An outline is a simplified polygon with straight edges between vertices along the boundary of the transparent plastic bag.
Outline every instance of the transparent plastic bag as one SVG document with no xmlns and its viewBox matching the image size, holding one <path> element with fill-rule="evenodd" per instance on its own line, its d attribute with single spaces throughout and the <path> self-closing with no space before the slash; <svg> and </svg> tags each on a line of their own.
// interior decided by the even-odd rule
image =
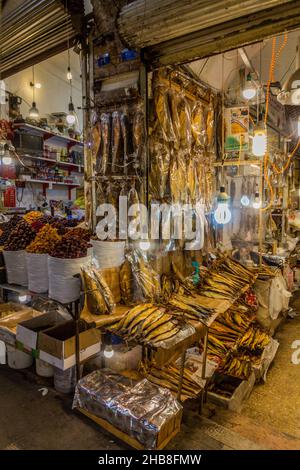
<svg viewBox="0 0 300 470">
<path fill-rule="evenodd" d="M 206 143 L 206 123 L 203 106 L 201 102 L 196 102 L 192 108 L 191 119 L 191 126 L 192 134 L 194 141 L 196 147 L 204 147 Z"/>
<path fill-rule="evenodd" d="M 84 310 L 93 315 L 98 315 L 107 313 L 108 309 L 102 294 L 101 294 L 92 269 L 91 266 L 81 267 L 81 272 L 82 282 L 84 290 L 85 299 L 84 304 Z"/>
<path fill-rule="evenodd" d="M 132 272 L 135 280 L 138 286 L 141 290 L 142 298 L 136 300 L 144 301 L 149 299 L 153 302 L 158 301 L 161 293 L 160 278 L 159 276 L 150 265 L 145 256 L 140 252 L 142 251 L 136 249 L 127 254 L 126 256 L 131 265 Z"/>
<path fill-rule="evenodd" d="M 192 152 L 191 151 L 192 140 L 191 119 L 191 114 L 190 107 L 187 101 L 183 95 L 182 95 L 178 105 L 178 113 L 180 125 L 180 148 L 188 153 Z"/>
<path fill-rule="evenodd" d="M 169 107 L 168 98 L 168 89 L 165 85 L 157 84 L 154 89 L 154 102 L 157 119 L 159 124 L 162 131 L 164 141 L 169 142 L 176 142 L 176 136 L 173 127 L 172 119 Z"/>
<path fill-rule="evenodd" d="M 103 175 L 107 174 L 106 173 L 109 159 L 110 149 L 111 132 L 110 125 L 110 115 L 106 113 L 102 113 L 100 117 L 101 135 L 101 146 L 99 154 L 98 164 L 97 167 L 97 171 Z"/>
</svg>

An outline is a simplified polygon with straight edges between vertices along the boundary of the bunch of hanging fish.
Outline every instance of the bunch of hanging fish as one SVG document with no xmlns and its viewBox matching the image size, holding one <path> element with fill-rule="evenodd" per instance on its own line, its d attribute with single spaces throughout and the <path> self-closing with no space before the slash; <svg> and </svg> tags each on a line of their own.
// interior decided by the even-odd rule
<svg viewBox="0 0 300 470">
<path fill-rule="evenodd" d="M 140 372 L 151 382 L 157 385 L 168 389 L 177 394 L 180 380 L 180 369 L 174 364 L 169 364 L 164 366 L 160 368 L 154 364 L 148 363 L 142 363 L 140 366 Z M 190 399 L 196 398 L 200 393 L 202 389 L 198 383 L 192 378 L 192 374 L 185 368 L 183 374 L 182 389 L 181 398 L 185 399 L 192 398 Z"/>
<path fill-rule="evenodd" d="M 151 193 L 155 199 L 161 199 L 170 196 L 173 203 L 182 203 L 186 202 L 195 203 L 196 201 L 211 202 L 212 178 L 206 176 L 212 172 L 211 159 L 206 157 L 208 153 L 208 148 L 212 149 L 214 128 L 214 110 L 211 102 L 206 110 L 201 101 L 190 102 L 183 92 L 179 93 L 171 87 L 160 81 L 159 77 L 153 81 L 154 85 L 153 91 L 154 103 L 155 121 L 150 130 L 150 157 L 151 163 L 149 179 Z"/>
<path fill-rule="evenodd" d="M 115 324 L 109 327 L 110 331 L 121 336 L 128 341 L 138 341 L 142 343 L 148 343 L 155 344 L 169 339 L 176 335 L 180 331 L 180 327 L 178 321 L 174 320 L 172 316 L 166 312 L 164 308 L 155 306 L 151 303 L 147 303 L 143 304 L 139 304 L 128 311 L 122 319 Z"/>
<path fill-rule="evenodd" d="M 102 113 L 99 118 L 96 118 L 91 131 L 91 146 L 93 166 L 96 172 L 101 175 L 106 175 L 110 169 L 109 174 L 127 174 L 130 164 L 134 170 L 140 167 L 144 167 L 143 163 L 145 143 L 145 128 L 144 115 L 141 109 L 138 109 L 133 118 L 132 124 L 129 117 L 126 113 L 117 111 L 110 113 Z"/>
<path fill-rule="evenodd" d="M 213 298 L 225 299 L 232 301 L 237 297 L 243 288 L 253 283 L 255 276 L 252 271 L 248 269 L 232 258 L 227 258 L 212 270 L 208 272 L 201 285 L 200 290 L 201 295 Z"/>
</svg>

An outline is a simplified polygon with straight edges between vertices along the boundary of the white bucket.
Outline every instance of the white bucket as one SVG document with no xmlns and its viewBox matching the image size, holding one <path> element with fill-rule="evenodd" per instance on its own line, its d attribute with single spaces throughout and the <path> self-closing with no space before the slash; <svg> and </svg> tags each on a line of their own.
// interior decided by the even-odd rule
<svg viewBox="0 0 300 470">
<path fill-rule="evenodd" d="M 44 293 L 48 292 L 49 283 L 48 276 L 48 254 L 42 254 L 26 253 L 26 258 L 28 278 L 28 287 L 30 291 L 37 293 Z"/>
<path fill-rule="evenodd" d="M 121 266 L 125 260 L 125 241 L 120 242 L 106 241 L 96 240 L 92 240 L 93 250 L 93 256 L 99 266 L 100 269 L 108 268 L 112 268 Z"/>
<path fill-rule="evenodd" d="M 6 346 L 7 352 L 7 357 L 8 365 L 10 368 L 17 369 L 24 369 L 30 367 L 33 363 L 33 359 L 31 355 L 27 354 L 22 351 L 19 350 L 14 347 L 7 344 Z"/>
<path fill-rule="evenodd" d="M 28 283 L 27 269 L 26 260 L 26 254 L 25 250 L 13 251 L 8 251 L 4 250 L 3 253 L 6 268 L 7 276 L 7 280 L 9 284 L 15 284 L 27 287 Z"/>
<path fill-rule="evenodd" d="M 91 259 L 89 256 L 81 258 L 71 259 L 56 258 L 49 256 L 48 261 L 49 289 L 49 297 L 52 299 L 64 304 L 76 301 L 80 296 L 81 282 L 81 278 L 73 277 L 77 274 L 80 274 L 81 270 L 81 266 L 85 266 L 91 263 Z"/>
<path fill-rule="evenodd" d="M 36 374 L 42 377 L 53 377 L 54 373 L 54 371 L 53 366 L 37 358 L 36 359 Z"/>
</svg>

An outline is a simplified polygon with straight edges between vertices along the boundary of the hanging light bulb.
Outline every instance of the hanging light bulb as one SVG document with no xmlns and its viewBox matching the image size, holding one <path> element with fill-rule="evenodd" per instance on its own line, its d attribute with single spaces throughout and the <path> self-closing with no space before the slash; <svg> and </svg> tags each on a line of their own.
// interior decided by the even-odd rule
<svg viewBox="0 0 300 470">
<path fill-rule="evenodd" d="M 70 66 L 68 66 L 67 73 L 67 78 L 70 82 L 71 81 L 73 77 L 72 78 L 72 74 Z"/>
<path fill-rule="evenodd" d="M 250 203 L 250 200 L 248 196 L 247 195 L 243 195 L 241 198 L 241 203 L 244 207 L 248 207 Z"/>
<path fill-rule="evenodd" d="M 5 165 L 10 165 L 12 163 L 12 159 L 10 155 L 10 152 L 7 150 L 6 149 L 4 156 L 2 158 L 2 163 Z"/>
<path fill-rule="evenodd" d="M 254 209 L 258 209 L 261 208 L 262 203 L 260 197 L 259 192 L 255 192 L 255 195 L 254 200 L 252 205 Z"/>
<path fill-rule="evenodd" d="M 104 352 L 104 356 L 105 358 L 109 358 L 113 357 L 114 353 L 113 349 L 111 345 L 106 345 L 108 346 L 105 346 Z"/>
<path fill-rule="evenodd" d="M 35 80 L 34 69 L 34 65 L 32 68 L 32 83 L 31 81 L 33 99 L 32 103 L 32 107 L 29 110 L 29 117 L 33 119 L 38 119 L 39 117 L 39 111 L 37 108 L 35 100 Z"/>
<path fill-rule="evenodd" d="M 150 242 L 148 241 L 140 241 L 139 244 L 139 248 L 144 251 L 145 251 L 149 250 L 150 246 Z"/>
<path fill-rule="evenodd" d="M 266 131 L 264 130 L 256 130 L 254 134 L 252 145 L 252 151 L 253 155 L 258 156 L 263 156 L 266 154 L 267 148 L 267 138 Z"/>
<path fill-rule="evenodd" d="M 66 117 L 66 120 L 69 125 L 74 125 L 76 121 L 77 118 L 73 102 L 71 97 L 70 100 L 68 108 L 68 113 Z"/>
<path fill-rule="evenodd" d="M 229 208 L 228 203 L 230 198 L 229 197 L 226 193 L 224 187 L 220 187 L 220 192 L 217 198 L 217 207 L 214 213 L 214 217 L 216 222 L 223 225 L 229 223 L 231 219 L 231 212 Z"/>
<path fill-rule="evenodd" d="M 251 75 L 250 72 L 247 76 L 245 86 L 242 93 L 244 98 L 248 100 L 250 100 L 254 98 L 256 94 L 257 91 L 255 85 L 253 84 Z"/>
<path fill-rule="evenodd" d="M 33 100 L 32 105 L 32 106 L 29 111 L 29 117 L 33 119 L 38 119 L 39 117 L 39 111 L 36 106 L 36 104 Z"/>
</svg>

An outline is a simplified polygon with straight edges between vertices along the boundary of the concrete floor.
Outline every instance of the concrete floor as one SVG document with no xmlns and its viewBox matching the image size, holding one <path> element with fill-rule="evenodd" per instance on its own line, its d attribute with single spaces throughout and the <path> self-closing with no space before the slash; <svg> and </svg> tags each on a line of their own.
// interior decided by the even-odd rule
<svg viewBox="0 0 300 470">
<path fill-rule="evenodd" d="M 192 416 L 183 423 L 182 430 L 168 446 L 171 449 L 300 449 L 300 366 L 291 363 L 291 345 L 293 341 L 300 338 L 300 317 L 287 321 L 276 335 L 281 344 L 265 385 L 256 386 L 240 414 L 218 409 L 213 416 L 205 412 L 205 417 Z M 24 375 L 5 366 L 0 366 L 0 401 L 1 405 L 0 422 L 0 449 L 83 449 L 90 450 L 127 449 L 125 445 L 101 429 L 87 418 L 71 410 L 72 398 L 64 399 L 51 388 L 44 398 L 39 391 L 41 385 L 31 382 Z M 296 308 L 300 313 L 300 295 L 296 302 Z"/>
</svg>

